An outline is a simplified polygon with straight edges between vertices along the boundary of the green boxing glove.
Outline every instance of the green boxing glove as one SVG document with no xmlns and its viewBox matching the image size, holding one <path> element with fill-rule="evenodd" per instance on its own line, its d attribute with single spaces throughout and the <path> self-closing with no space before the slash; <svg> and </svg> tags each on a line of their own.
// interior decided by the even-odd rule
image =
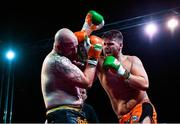
<svg viewBox="0 0 180 124">
<path fill-rule="evenodd" d="M 90 13 L 88 14 L 91 14 L 92 24 L 97 25 L 99 25 L 103 23 L 104 21 L 104 20 L 103 16 L 96 12 L 97 11 L 92 10 L 88 12 Z"/>
<path fill-rule="evenodd" d="M 82 28 L 82 31 L 85 31 L 87 33 L 88 37 L 93 31 L 101 29 L 104 25 L 104 19 L 102 15 L 97 12 L 93 10 L 92 10 L 88 12 L 86 16 L 84 24 Z"/>
<path fill-rule="evenodd" d="M 104 61 L 103 64 L 103 68 L 108 69 L 114 69 L 117 73 L 118 75 L 122 76 L 126 79 L 129 79 L 130 75 L 130 72 L 128 72 L 116 58 L 112 56 L 107 56 Z"/>
</svg>

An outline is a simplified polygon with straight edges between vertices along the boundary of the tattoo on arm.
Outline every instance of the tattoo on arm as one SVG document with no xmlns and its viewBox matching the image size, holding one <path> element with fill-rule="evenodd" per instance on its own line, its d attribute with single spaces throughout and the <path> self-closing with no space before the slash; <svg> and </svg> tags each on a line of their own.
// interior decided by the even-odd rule
<svg viewBox="0 0 180 124">
<path fill-rule="evenodd" d="M 64 57 L 60 57 L 58 56 L 56 57 L 55 58 L 55 66 L 57 71 L 60 75 L 61 76 L 63 77 L 64 76 L 73 81 L 80 81 L 82 80 L 82 76 L 81 76 L 82 74 L 81 70 L 76 66 L 73 64 L 72 64 L 70 60 Z"/>
</svg>

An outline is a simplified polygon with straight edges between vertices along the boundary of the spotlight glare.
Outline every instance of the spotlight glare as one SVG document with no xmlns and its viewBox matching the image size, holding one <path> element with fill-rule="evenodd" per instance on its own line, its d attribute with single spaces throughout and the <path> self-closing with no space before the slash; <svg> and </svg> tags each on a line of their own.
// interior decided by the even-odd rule
<svg viewBox="0 0 180 124">
<path fill-rule="evenodd" d="M 151 37 L 155 35 L 157 32 L 157 25 L 154 23 L 148 23 L 150 24 L 146 25 L 145 29 L 145 33 L 149 36 Z"/>
<path fill-rule="evenodd" d="M 15 57 L 15 53 L 13 51 L 9 50 L 6 54 L 6 58 L 10 60 L 11 60 Z"/>
<path fill-rule="evenodd" d="M 174 30 L 178 25 L 178 20 L 174 18 L 173 18 L 169 20 L 168 19 L 167 26 L 170 30 Z"/>
</svg>

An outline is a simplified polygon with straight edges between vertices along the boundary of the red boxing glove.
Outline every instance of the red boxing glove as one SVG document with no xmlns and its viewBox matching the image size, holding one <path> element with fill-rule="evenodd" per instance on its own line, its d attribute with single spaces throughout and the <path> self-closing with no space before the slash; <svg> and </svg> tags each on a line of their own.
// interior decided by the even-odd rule
<svg viewBox="0 0 180 124">
<path fill-rule="evenodd" d="M 91 58 L 98 59 L 100 57 L 102 50 L 104 42 L 103 39 L 100 38 L 100 37 L 93 35 L 91 35 L 89 39 L 89 44 L 87 40 L 88 57 Z"/>
<path fill-rule="evenodd" d="M 102 50 L 104 42 L 101 38 L 93 35 L 91 36 L 89 36 L 91 37 L 87 39 L 84 45 L 85 45 L 85 47 L 87 50 L 88 58 L 87 63 L 92 65 L 96 66 L 98 62 L 98 58 L 100 57 Z"/>
<path fill-rule="evenodd" d="M 100 37 L 94 35 L 88 36 L 86 32 L 84 31 L 78 31 L 74 33 L 76 36 L 78 40 L 79 45 L 78 46 L 78 54 L 80 61 L 84 62 L 84 64 L 87 59 L 88 59 L 88 64 L 90 61 L 90 64 L 96 65 L 97 63 L 97 59 L 100 57 L 102 50 L 104 42 Z"/>
<path fill-rule="evenodd" d="M 87 37 L 88 37 L 86 32 L 84 31 L 76 31 L 78 32 L 74 32 L 75 36 L 77 37 L 78 43 L 81 43 L 85 41 Z"/>
</svg>

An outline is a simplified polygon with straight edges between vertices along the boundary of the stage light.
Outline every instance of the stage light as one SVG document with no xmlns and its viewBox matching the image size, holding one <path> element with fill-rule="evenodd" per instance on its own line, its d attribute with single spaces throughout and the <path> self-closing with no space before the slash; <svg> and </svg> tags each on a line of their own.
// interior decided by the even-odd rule
<svg viewBox="0 0 180 124">
<path fill-rule="evenodd" d="M 178 25 L 178 20 L 176 18 L 172 18 L 168 20 L 167 22 L 167 26 L 171 31 L 175 31 L 174 30 Z"/>
<path fill-rule="evenodd" d="M 158 29 L 157 30 L 157 25 L 154 23 L 150 23 L 146 25 L 144 31 L 145 29 L 145 33 L 151 38 L 157 33 Z"/>
<path fill-rule="evenodd" d="M 6 58 L 10 60 L 14 59 L 15 55 L 15 53 L 11 50 L 9 50 L 6 54 Z"/>
<path fill-rule="evenodd" d="M 8 65 L 6 69 L 7 69 L 6 72 L 7 70 L 7 75 L 6 75 L 7 80 L 5 80 L 4 85 L 5 85 L 4 87 L 6 88 L 4 92 L 5 92 L 4 97 L 5 101 L 4 99 L 4 109 L 3 122 L 6 123 L 8 122 L 11 123 L 12 117 L 13 100 L 14 86 L 14 67 L 15 69 L 14 64 L 15 66 L 14 61 L 10 61 L 13 60 L 15 57 L 15 52 L 11 49 L 10 49 L 7 51 L 6 52 L 5 56 L 8 61 L 6 62 L 8 62 L 7 65 Z"/>
</svg>

